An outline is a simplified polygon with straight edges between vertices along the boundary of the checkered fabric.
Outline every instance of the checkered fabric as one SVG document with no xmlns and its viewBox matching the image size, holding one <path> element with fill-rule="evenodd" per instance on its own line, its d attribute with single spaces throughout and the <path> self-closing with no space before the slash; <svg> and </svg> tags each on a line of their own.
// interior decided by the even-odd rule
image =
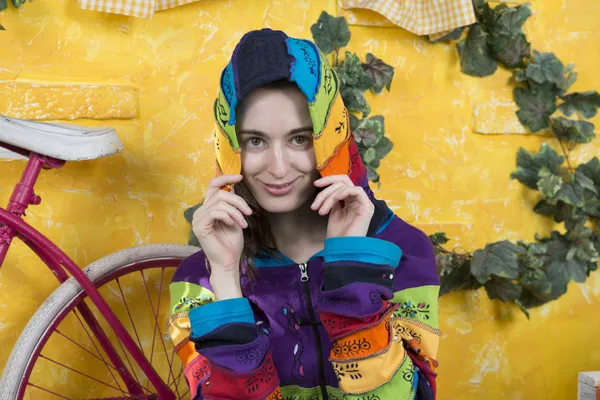
<svg viewBox="0 0 600 400">
<path fill-rule="evenodd" d="M 440 37 L 458 27 L 472 24 L 476 22 L 476 18 L 471 0 L 340 0 L 344 9 L 362 8 L 374 11 L 384 16 L 394 24 L 418 35 L 429 35 L 432 40 L 436 37 Z"/>
<path fill-rule="evenodd" d="M 79 5 L 82 9 L 112 13 L 125 15 L 142 18 L 151 18 L 154 12 L 187 4 L 198 0 L 78 0 Z"/>
</svg>

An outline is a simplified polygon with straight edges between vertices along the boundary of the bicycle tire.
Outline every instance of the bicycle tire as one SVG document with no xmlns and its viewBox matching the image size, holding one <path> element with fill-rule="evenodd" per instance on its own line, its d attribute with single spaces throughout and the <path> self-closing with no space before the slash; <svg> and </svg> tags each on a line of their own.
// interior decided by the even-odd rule
<svg viewBox="0 0 600 400">
<path fill-rule="evenodd" d="M 0 379 L 0 400 L 15 400 L 22 385 L 23 378 L 31 363 L 41 341 L 58 316 L 82 294 L 83 290 L 77 281 L 71 277 L 57 288 L 41 305 L 27 324 L 13 348 Z M 83 270 L 86 275 L 95 285 L 104 277 L 121 269 L 129 267 L 133 264 L 163 258 L 179 258 L 183 259 L 199 251 L 199 248 L 187 245 L 169 244 L 157 244 L 138 246 L 113 253 L 92 263 Z"/>
</svg>

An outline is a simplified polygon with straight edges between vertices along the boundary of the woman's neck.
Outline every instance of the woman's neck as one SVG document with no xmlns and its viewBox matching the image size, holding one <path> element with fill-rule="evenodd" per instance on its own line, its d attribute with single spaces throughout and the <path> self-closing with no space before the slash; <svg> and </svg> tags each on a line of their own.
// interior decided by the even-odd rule
<svg viewBox="0 0 600 400">
<path fill-rule="evenodd" d="M 307 204 L 297 210 L 287 213 L 267 214 L 267 219 L 269 222 L 272 236 L 275 242 L 275 247 L 283 254 L 297 263 L 302 263 L 307 261 L 314 254 L 323 249 L 324 241 L 326 237 L 328 217 L 321 216 L 316 212 L 310 209 L 310 201 Z"/>
</svg>

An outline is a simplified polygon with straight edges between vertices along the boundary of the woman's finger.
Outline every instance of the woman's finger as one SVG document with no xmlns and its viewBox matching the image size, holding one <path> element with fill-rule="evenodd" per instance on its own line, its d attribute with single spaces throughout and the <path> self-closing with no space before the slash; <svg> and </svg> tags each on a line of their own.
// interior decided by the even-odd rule
<svg viewBox="0 0 600 400">
<path fill-rule="evenodd" d="M 208 225 L 213 226 L 217 222 L 222 222 L 229 226 L 235 227 L 236 223 L 226 211 L 222 210 L 215 209 L 211 210 L 207 216 L 209 221 L 207 221 Z"/>
<path fill-rule="evenodd" d="M 316 197 L 311 206 L 311 209 L 316 210 L 317 210 L 321 207 L 323 203 L 332 193 L 336 191 L 341 187 L 345 186 L 346 185 L 342 182 L 337 182 L 326 188 L 319 193 Z"/>
<path fill-rule="evenodd" d="M 351 186 L 355 186 L 351 180 L 348 175 L 343 174 L 341 175 L 333 175 L 324 177 L 319 179 L 314 182 L 315 186 L 320 187 L 325 187 L 332 184 L 340 182 L 340 183 L 344 183 Z"/>
<path fill-rule="evenodd" d="M 240 196 L 230 192 L 221 190 L 214 195 L 211 201 L 213 202 L 224 201 L 230 204 L 239 210 L 246 215 L 252 215 L 252 210 L 245 200 Z"/>
<path fill-rule="evenodd" d="M 239 175 L 223 175 L 212 179 L 209 183 L 205 197 L 205 202 L 221 190 L 225 185 L 237 183 L 241 181 L 243 177 Z"/>
<path fill-rule="evenodd" d="M 234 221 L 242 230 L 248 227 L 248 224 L 243 215 L 238 209 L 225 201 L 221 201 L 213 206 L 213 209 L 218 210 L 225 211 Z"/>
<path fill-rule="evenodd" d="M 319 211 L 319 215 L 326 215 L 336 203 L 338 198 L 342 198 L 342 201 L 345 197 L 339 193 L 345 193 L 350 187 L 343 185 L 339 185 L 336 190 L 331 193 L 324 201 L 322 205 L 320 206 Z"/>
</svg>

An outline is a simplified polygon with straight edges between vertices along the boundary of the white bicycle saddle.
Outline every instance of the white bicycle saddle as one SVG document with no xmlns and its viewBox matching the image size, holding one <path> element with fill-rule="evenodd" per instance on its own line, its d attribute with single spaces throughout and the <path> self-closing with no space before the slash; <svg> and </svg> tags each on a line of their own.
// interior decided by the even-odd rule
<svg viewBox="0 0 600 400">
<path fill-rule="evenodd" d="M 112 155 L 118 153 L 123 150 L 123 144 L 115 130 L 109 127 L 90 127 L 72 124 L 66 124 L 37 122 L 7 117 L 0 114 L 0 141 L 33 152 L 66 161 L 89 160 Z"/>
</svg>

